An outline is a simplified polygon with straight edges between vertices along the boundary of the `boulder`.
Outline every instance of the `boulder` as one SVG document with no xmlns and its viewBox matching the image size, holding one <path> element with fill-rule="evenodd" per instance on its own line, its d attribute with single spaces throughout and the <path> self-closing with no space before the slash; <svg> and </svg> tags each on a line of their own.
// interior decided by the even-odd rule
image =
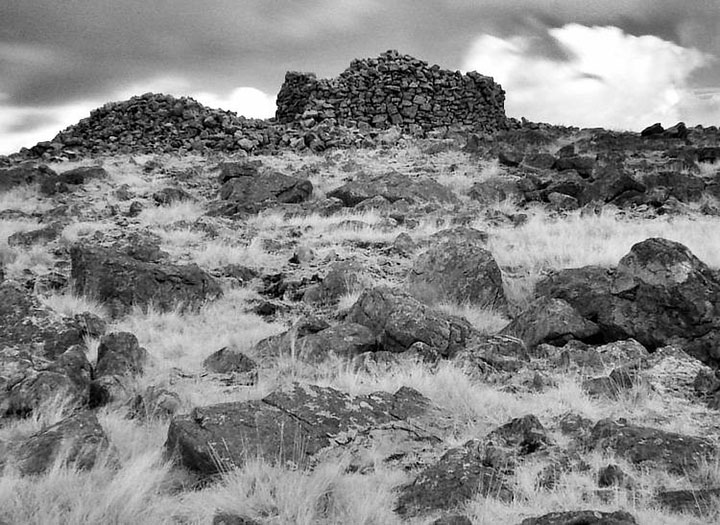
<svg viewBox="0 0 720 525">
<path fill-rule="evenodd" d="M 390 172 L 385 174 L 369 177 L 363 174 L 358 174 L 356 180 L 347 183 L 329 192 L 326 196 L 340 199 L 346 207 L 353 207 L 367 199 L 379 196 L 383 197 L 392 203 L 402 199 L 412 204 L 424 203 L 443 204 L 453 204 L 459 201 L 450 189 L 427 177 L 417 178 L 412 178 L 407 175 L 396 172 Z"/>
<path fill-rule="evenodd" d="M 622 420 L 602 419 L 594 425 L 587 440 L 588 447 L 593 450 L 610 450 L 619 456 L 623 457 L 638 467 L 652 467 L 664 469 L 674 474 L 687 475 L 689 471 L 695 471 L 702 465 L 713 458 L 717 450 L 709 439 L 668 432 L 654 428 L 632 425 Z"/>
<path fill-rule="evenodd" d="M 78 406 L 85 404 L 88 400 L 91 381 L 92 369 L 83 348 L 75 344 L 53 361 L 47 361 L 31 354 L 27 351 L 4 348 L 0 354 L 0 363 L 3 371 L 0 375 L 0 414 L 26 416 L 44 404 L 61 399 L 68 404 Z"/>
<path fill-rule="evenodd" d="M 376 337 L 373 331 L 362 325 L 354 323 L 343 323 L 304 337 L 296 342 L 295 349 L 299 358 L 307 362 L 320 362 L 331 356 L 351 359 L 362 353 L 375 351 L 377 347 Z"/>
<path fill-rule="evenodd" d="M 258 456 L 271 463 L 305 465 L 319 452 L 330 447 L 348 445 L 355 435 L 385 424 L 413 419 L 428 410 L 428 400 L 410 389 L 402 388 L 394 394 L 379 392 L 363 396 L 352 396 L 331 388 L 295 383 L 285 388 L 273 392 L 261 400 L 219 404 L 195 409 L 188 415 L 176 416 L 171 422 L 165 447 L 181 465 L 203 476 L 210 476 L 244 464 L 247 460 Z"/>
<path fill-rule="evenodd" d="M 251 212 L 256 212 L 277 203 L 299 203 L 308 199 L 312 193 L 313 189 L 312 183 L 308 180 L 286 175 L 275 171 L 268 171 L 256 176 L 243 176 L 230 178 L 220 187 L 219 198 L 223 201 L 227 201 L 228 210 Z"/>
<path fill-rule="evenodd" d="M 88 296 L 105 303 L 113 316 L 121 316 L 130 312 L 133 306 L 147 307 L 151 305 L 163 311 L 171 310 L 178 306 L 185 308 L 195 308 L 222 295 L 222 290 L 212 277 L 195 265 L 175 265 L 140 261 L 118 251 L 101 247 L 74 245 L 70 251 L 72 266 L 71 272 L 75 294 Z"/>
<path fill-rule="evenodd" d="M 652 137 L 660 135 L 665 131 L 661 123 L 655 123 L 647 127 L 641 131 L 641 137 Z"/>
<path fill-rule="evenodd" d="M 306 290 L 303 296 L 303 301 L 310 304 L 331 304 L 335 303 L 344 295 L 348 294 L 360 285 L 364 270 L 361 264 L 351 261 L 343 261 L 332 264 L 328 273 L 321 283 L 310 287 Z"/>
<path fill-rule="evenodd" d="M 450 510 L 465 503 L 478 495 L 496 498 L 506 502 L 511 502 L 515 496 L 503 473 L 494 467 L 485 464 L 485 453 L 479 441 L 469 441 L 462 446 L 450 449 L 434 464 L 425 469 L 410 483 L 401 487 L 395 510 L 403 519 L 439 511 Z"/>
<path fill-rule="evenodd" d="M 100 335 L 92 332 L 105 329 L 96 322 L 103 322 L 92 315 L 70 318 L 61 316 L 41 304 L 36 297 L 16 283 L 9 281 L 5 281 L 0 284 L 0 347 L 21 347 L 33 345 L 33 355 L 41 355 L 49 359 L 54 359 L 72 346 L 84 344 L 84 336 Z"/>
<path fill-rule="evenodd" d="M 557 346 L 562 346 L 572 339 L 584 341 L 591 341 L 599 336 L 599 329 L 597 325 L 583 317 L 580 313 L 564 300 L 545 297 L 541 297 L 529 305 L 527 309 L 501 330 L 500 334 L 513 336 L 522 339 L 527 348 L 532 348 L 542 343 L 547 343 Z"/>
<path fill-rule="evenodd" d="M 519 525 L 638 525 L 636 519 L 629 513 L 625 511 L 606 512 L 587 510 L 575 511 L 554 512 L 538 517 L 525 518 Z"/>
<path fill-rule="evenodd" d="M 661 346 L 676 345 L 712 367 L 720 363 L 720 281 L 717 275 L 680 243 L 660 238 L 651 238 L 634 245 L 629 253 L 623 257 L 614 271 L 593 267 L 560 271 L 539 283 L 536 289 L 537 294 L 563 299 L 577 309 L 583 317 L 596 323 L 605 339 L 609 341 L 634 338 L 651 351 Z"/>
<path fill-rule="evenodd" d="M 62 461 L 62 465 L 80 470 L 90 470 L 109 448 L 109 441 L 95 414 L 91 412 L 80 412 L 65 419 L 25 439 L 18 442 L 11 443 L 8 463 L 16 468 L 22 475 L 37 475 L 45 472 L 52 468 L 57 461 Z"/>
<path fill-rule="evenodd" d="M 181 188 L 173 187 L 167 187 L 153 193 L 152 198 L 159 205 L 166 206 L 185 201 L 190 201 L 194 200 L 190 194 Z"/>
<path fill-rule="evenodd" d="M 22 164 L 11 168 L 0 169 L 0 191 L 7 191 L 19 185 L 38 183 L 50 177 L 56 178 L 57 174 L 51 169 L 44 165 Z"/>
<path fill-rule="evenodd" d="M 365 290 L 348 312 L 346 322 L 356 323 L 367 327 L 374 333 L 380 344 L 386 350 L 392 352 L 404 352 L 414 343 L 419 341 L 436 348 L 443 357 L 450 357 L 462 348 L 474 331 L 466 320 L 437 311 L 420 302 L 402 290 L 382 286 Z"/>
<path fill-rule="evenodd" d="M 430 305 L 445 302 L 461 304 L 467 303 L 504 312 L 507 307 L 507 301 L 504 294 L 500 269 L 490 252 L 478 244 L 468 240 L 444 242 L 434 246 L 416 258 L 406 280 L 406 287 L 410 294 L 419 300 Z"/>
<path fill-rule="evenodd" d="M 691 514 L 700 517 L 711 516 L 716 515 L 720 502 L 720 488 L 703 488 L 705 489 L 661 491 L 656 495 L 655 500 L 660 506 L 672 512 L 682 514 Z"/>
<path fill-rule="evenodd" d="M 611 164 L 596 167 L 593 173 L 594 182 L 586 186 L 582 194 L 578 199 L 581 205 L 584 205 L 594 201 L 604 202 L 608 203 L 621 201 L 625 199 L 643 194 L 646 189 L 645 185 L 635 179 L 621 167 Z"/>
<path fill-rule="evenodd" d="M 697 201 L 702 198 L 706 185 L 705 180 L 690 173 L 685 173 L 674 171 L 656 171 L 646 175 L 643 179 L 643 183 L 650 190 L 656 191 L 660 189 L 666 190 L 668 195 L 674 197 L 681 202 L 687 203 Z"/>
</svg>

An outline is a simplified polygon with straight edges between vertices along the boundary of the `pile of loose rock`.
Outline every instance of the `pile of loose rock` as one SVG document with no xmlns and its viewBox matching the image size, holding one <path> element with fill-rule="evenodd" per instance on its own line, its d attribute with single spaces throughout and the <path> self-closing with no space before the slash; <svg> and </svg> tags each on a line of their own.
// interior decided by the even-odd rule
<svg viewBox="0 0 720 525">
<path fill-rule="evenodd" d="M 464 127 L 487 133 L 493 133 L 508 126 L 504 110 L 504 90 L 490 78 L 471 71 L 466 75 L 441 69 L 409 56 L 390 51 L 375 59 L 355 60 L 348 69 L 335 79 L 317 80 L 313 74 L 288 73 L 278 96 L 277 120 L 248 119 L 229 111 L 209 108 L 188 97 L 149 93 L 119 102 L 111 102 L 91 112 L 90 116 L 64 130 L 51 140 L 38 143 L 25 156 L 50 158 L 54 156 L 77 157 L 102 154 L 218 151 L 228 153 L 272 152 L 282 148 L 321 150 L 332 147 L 348 147 L 374 144 L 379 131 L 395 126 L 404 131 L 420 135 L 432 130 Z"/>
<path fill-rule="evenodd" d="M 354 60 L 348 68 L 336 78 L 319 80 L 311 73 L 288 72 L 284 83 L 278 95 L 276 117 L 281 122 L 305 121 L 309 124 L 329 119 L 349 127 L 356 127 L 363 124 L 378 128 L 386 128 L 393 125 L 401 126 L 405 130 L 419 134 L 423 132 L 455 124 L 471 126 L 478 130 L 491 133 L 505 128 L 504 91 L 493 79 L 474 72 L 465 74 L 441 69 L 438 65 L 428 66 L 427 62 L 390 50 L 375 59 Z"/>
</svg>

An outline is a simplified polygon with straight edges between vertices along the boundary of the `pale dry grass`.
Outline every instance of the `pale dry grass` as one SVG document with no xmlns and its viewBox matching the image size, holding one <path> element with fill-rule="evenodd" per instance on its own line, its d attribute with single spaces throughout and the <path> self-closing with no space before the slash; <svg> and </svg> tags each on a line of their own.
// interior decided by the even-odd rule
<svg viewBox="0 0 720 525">
<path fill-rule="evenodd" d="M 0 192 L 0 211 L 5 210 L 17 210 L 28 214 L 45 212 L 52 207 L 52 202 L 47 199 L 41 197 L 38 184 L 27 185 L 23 184 L 2 192 Z"/>
</svg>

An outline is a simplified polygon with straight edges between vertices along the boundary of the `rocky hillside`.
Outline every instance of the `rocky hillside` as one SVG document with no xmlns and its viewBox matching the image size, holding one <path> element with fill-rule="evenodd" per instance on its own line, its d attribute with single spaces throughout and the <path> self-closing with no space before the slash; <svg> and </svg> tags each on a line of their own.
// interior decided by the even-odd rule
<svg viewBox="0 0 720 525">
<path fill-rule="evenodd" d="M 638 134 L 513 122 L 494 132 L 462 122 L 420 128 L 374 127 L 302 113 L 292 122 L 252 121 L 181 98 L 150 94 L 102 107 L 49 142 L 3 160 L 0 172 L 0 523 L 333 523 L 702 524 L 720 520 L 720 423 L 720 175 L 718 129 L 652 126 Z M 380 63 L 368 61 L 350 67 L 355 72 Z"/>
</svg>

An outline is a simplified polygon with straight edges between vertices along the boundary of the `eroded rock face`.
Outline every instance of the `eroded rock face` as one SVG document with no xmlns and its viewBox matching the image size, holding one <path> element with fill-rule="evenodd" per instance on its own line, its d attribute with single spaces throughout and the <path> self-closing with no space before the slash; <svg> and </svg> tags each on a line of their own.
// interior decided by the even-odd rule
<svg viewBox="0 0 720 525">
<path fill-rule="evenodd" d="M 695 470 L 704 462 L 709 460 L 716 452 L 715 446 L 707 439 L 663 431 L 658 429 L 627 424 L 626 422 L 604 419 L 595 424 L 588 439 L 588 446 L 592 449 L 610 450 L 639 466 L 650 466 L 665 469 L 672 473 L 684 475 L 689 471 Z"/>
<path fill-rule="evenodd" d="M 120 316 L 130 312 L 134 304 L 144 308 L 151 304 L 162 310 L 169 310 L 179 305 L 189 308 L 194 308 L 221 295 L 221 289 L 212 277 L 195 265 L 175 265 L 140 261 L 120 252 L 111 249 L 99 247 L 88 247 L 76 245 L 71 249 L 72 275 L 75 293 L 92 297 L 107 304 L 113 316 Z"/>
<path fill-rule="evenodd" d="M 703 362 L 716 366 L 720 361 L 720 283 L 715 273 L 680 243 L 660 238 L 650 238 L 633 246 L 614 271 L 591 267 L 561 271 L 538 284 L 537 294 L 564 299 L 574 307 L 587 319 L 595 322 L 606 340 L 634 338 L 650 350 L 667 345 L 677 345 Z"/>
<path fill-rule="evenodd" d="M 436 348 L 442 357 L 450 357 L 461 349 L 472 334 L 472 327 L 466 320 L 437 311 L 421 303 L 404 291 L 387 287 L 377 287 L 364 291 L 347 315 L 346 321 L 363 325 L 372 330 L 385 350 L 392 352 L 404 352 L 414 343 L 419 341 Z"/>
<path fill-rule="evenodd" d="M 406 287 L 412 296 L 429 305 L 445 302 L 462 304 L 467 303 L 501 311 L 507 310 L 507 303 L 503 289 L 501 272 L 491 253 L 476 243 L 466 240 L 442 242 L 432 247 L 416 259 L 406 281 Z"/>
<path fill-rule="evenodd" d="M 329 447 L 340 446 L 350 443 L 355 435 L 386 424 L 414 418 L 428 410 L 428 400 L 414 391 L 404 388 L 393 394 L 379 392 L 364 396 L 352 396 L 331 388 L 296 383 L 286 388 L 273 392 L 261 400 L 221 404 L 194 409 L 189 415 L 177 416 L 172 420 L 165 447 L 184 466 L 204 476 L 216 474 L 230 468 L 241 466 L 246 460 L 258 456 L 272 463 L 306 465 L 317 453 Z"/>
</svg>

